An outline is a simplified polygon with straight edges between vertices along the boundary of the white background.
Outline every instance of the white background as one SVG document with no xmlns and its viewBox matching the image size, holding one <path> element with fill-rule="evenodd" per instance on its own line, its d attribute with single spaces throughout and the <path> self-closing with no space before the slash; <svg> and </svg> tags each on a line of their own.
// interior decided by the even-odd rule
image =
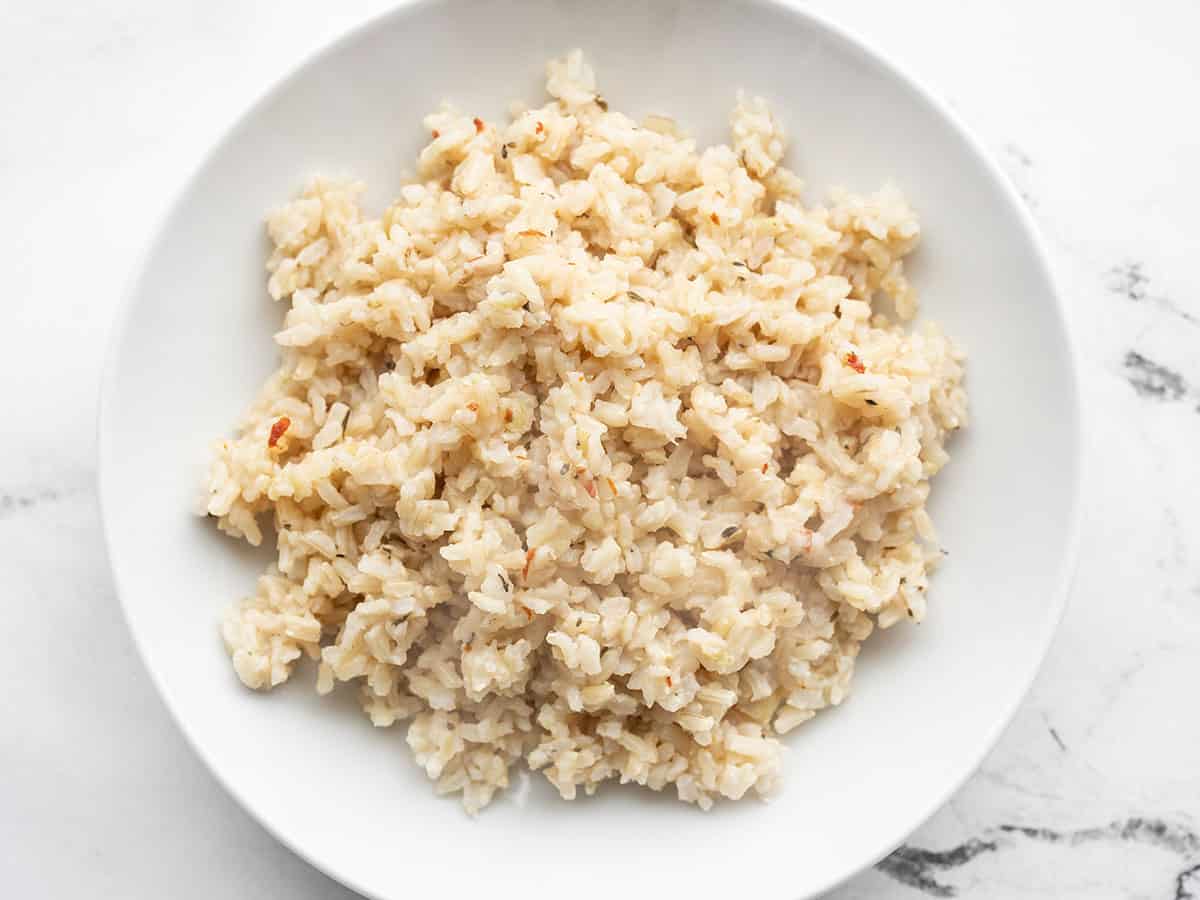
<svg viewBox="0 0 1200 900">
<path fill-rule="evenodd" d="M 1200 292 L 1197 164 L 1200 160 L 1200 5 L 1189 2 L 862 2 L 806 3 L 862 35 L 948 101 L 981 137 L 1025 196 L 1046 236 L 1080 346 L 1090 426 L 1086 515 L 1080 568 L 1066 620 L 1029 700 L 976 777 L 891 860 L 834 892 L 837 898 L 978 897 L 1200 897 Z M 204 4 L 127 0 L 103 4 L 1 0 L 0 5 L 0 437 L 0 568 L 6 629 L 0 670 L 0 894 L 6 897 L 339 898 L 353 896 L 284 850 L 227 798 L 182 740 L 151 688 L 120 619 L 100 536 L 95 491 L 94 427 L 97 384 L 109 326 L 138 252 L 184 177 L 234 116 L 300 58 L 388 4 L 382 0 L 210 0 Z"/>
</svg>

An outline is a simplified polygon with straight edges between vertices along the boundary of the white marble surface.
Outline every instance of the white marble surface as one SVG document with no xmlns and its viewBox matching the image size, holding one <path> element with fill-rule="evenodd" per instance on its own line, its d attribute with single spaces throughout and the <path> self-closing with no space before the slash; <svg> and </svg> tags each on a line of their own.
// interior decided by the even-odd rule
<svg viewBox="0 0 1200 900">
<path fill-rule="evenodd" d="M 1193 210 L 1199 199 L 1199 6 L 1186 0 L 968 3 L 812 2 L 870 40 L 950 102 L 1008 170 L 1043 227 L 1080 344 L 1091 432 L 1086 517 L 1080 569 L 1064 624 L 1030 698 L 977 776 L 891 858 L 834 893 L 841 900 L 930 896 L 988 898 L 1200 897 L 1200 501 L 1200 235 Z M 126 0 L 102 4 L 0 2 L 0 257 L 4 262 L 0 367 L 6 439 L 0 442 L 0 564 L 8 629 L 0 666 L 5 727 L 0 739 L 0 895 L 15 897 L 333 898 L 352 895 L 284 850 L 226 797 L 173 728 L 137 659 L 117 609 L 98 526 L 93 435 L 96 388 L 108 328 L 133 260 L 182 177 L 234 115 L 296 59 L 387 4 L 386 0 L 210 0 L 206 4 Z"/>
</svg>

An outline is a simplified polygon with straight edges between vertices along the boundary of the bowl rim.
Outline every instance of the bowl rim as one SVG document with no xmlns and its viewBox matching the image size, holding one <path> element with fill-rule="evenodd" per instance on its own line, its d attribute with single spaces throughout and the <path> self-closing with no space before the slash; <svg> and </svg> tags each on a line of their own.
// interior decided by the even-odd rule
<svg viewBox="0 0 1200 900">
<path fill-rule="evenodd" d="M 1038 658 L 1015 697 L 996 719 L 964 772 L 916 810 L 902 832 L 861 854 L 862 861 L 812 889 L 805 897 L 817 897 L 842 885 L 888 856 L 961 790 L 995 748 L 1029 694 L 1042 669 L 1063 618 L 1077 567 L 1081 538 L 1083 489 L 1086 483 L 1088 417 L 1081 391 L 1081 352 L 1039 227 L 1018 191 L 979 138 L 964 123 L 950 106 L 871 42 L 826 16 L 802 6 L 800 0 L 739 0 L 749 6 L 774 7 L 853 51 L 913 94 L 943 120 L 977 160 L 1014 214 L 1030 245 L 1034 265 L 1047 284 L 1054 303 L 1051 312 L 1061 332 L 1068 378 L 1063 386 L 1073 416 L 1069 428 L 1075 449 L 1064 550 L 1047 604 L 1047 616 L 1034 641 Z M 234 785 L 203 751 L 183 712 L 169 701 L 160 676 L 152 665 L 123 588 L 109 513 L 117 506 L 107 486 L 112 456 L 108 424 L 116 399 L 120 354 L 149 265 L 163 242 L 165 226 L 183 209 L 184 201 L 216 155 L 238 131 L 277 98 L 293 80 L 387 22 L 449 0 L 399 0 L 393 6 L 365 18 L 283 68 L 216 133 L 151 224 L 129 264 L 110 328 L 100 382 L 96 420 L 97 486 L 101 532 L 118 603 L 140 661 L 168 715 L 204 768 L 250 818 L 293 854 L 346 887 L 372 900 L 391 900 L 363 886 L 356 874 L 292 841 L 285 830 Z"/>
</svg>

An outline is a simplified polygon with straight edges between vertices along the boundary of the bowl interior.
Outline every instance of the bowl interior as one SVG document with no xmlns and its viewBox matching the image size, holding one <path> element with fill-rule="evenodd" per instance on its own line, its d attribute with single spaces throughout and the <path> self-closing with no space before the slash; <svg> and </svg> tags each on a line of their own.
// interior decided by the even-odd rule
<svg viewBox="0 0 1200 900">
<path fill-rule="evenodd" d="M 300 69 L 253 109 L 214 150 L 165 220 L 119 326 L 104 397 L 101 427 L 102 492 L 112 560 L 128 619 L 160 692 L 202 757 L 248 809 L 295 850 L 353 887 L 380 897 L 408 896 L 417 887 L 487 890 L 495 897 L 526 895 L 531 885 L 563 883 L 578 897 L 601 897 L 638 879 L 638 893 L 681 888 L 696 897 L 809 896 L 875 860 L 921 822 L 976 766 L 1018 704 L 1038 666 L 1060 613 L 1075 522 L 1079 444 L 1074 374 L 1062 320 L 1044 262 L 1011 190 L 938 106 L 859 45 L 802 13 L 770 2 L 594 2 L 590 0 L 451 0 L 409 4 L 351 35 Z M 913 263 L 924 311 L 968 347 L 972 425 L 951 444 L 952 462 L 935 482 L 933 512 L 950 559 L 934 578 L 928 621 L 875 636 L 864 650 L 851 699 L 790 735 L 783 788 L 774 802 L 727 804 L 707 815 L 647 791 L 613 787 L 576 804 L 561 803 L 541 778 L 518 776 L 513 790 L 473 822 L 454 801 L 435 797 L 396 729 L 372 730 L 352 697 L 316 698 L 309 670 L 272 696 L 239 688 L 215 627 L 221 608 L 250 589 L 266 558 L 234 543 L 191 514 L 211 441 L 225 433 L 276 361 L 271 337 L 282 313 L 265 295 L 263 214 L 317 172 L 361 176 L 376 211 L 393 196 L 424 137 L 420 118 L 444 99 L 485 118 L 500 119 L 513 98 L 540 102 L 543 61 L 576 45 L 584 49 L 614 110 L 670 113 L 703 142 L 724 139 L 737 88 L 766 96 L 795 142 L 788 162 L 808 180 L 814 200 L 831 184 L 869 191 L 890 178 L 904 189 L 920 215 L 926 238 Z"/>
</svg>

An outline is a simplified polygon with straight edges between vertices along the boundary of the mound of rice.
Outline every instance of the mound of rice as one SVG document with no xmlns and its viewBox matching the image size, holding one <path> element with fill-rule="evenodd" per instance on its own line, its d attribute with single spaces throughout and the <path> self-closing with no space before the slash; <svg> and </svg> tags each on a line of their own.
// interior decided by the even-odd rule
<svg viewBox="0 0 1200 900">
<path fill-rule="evenodd" d="M 550 103 L 501 126 L 443 109 L 424 120 L 433 138 L 419 156 L 419 177 L 379 219 L 365 216 L 356 201 L 360 185 L 319 180 L 270 216 L 269 293 L 291 305 L 277 340 L 283 360 L 235 434 L 217 445 L 205 507 L 225 532 L 259 545 L 261 515 L 271 513 L 279 557 L 222 627 L 238 676 L 252 689 L 281 684 L 303 655 L 318 661 L 317 690 L 356 681 L 366 713 L 377 727 L 408 720 L 407 744 L 440 792 L 460 792 L 470 812 L 487 804 L 521 758 L 570 799 L 616 777 L 702 805 L 772 788 L 780 766 L 780 736 L 845 697 L 860 643 L 878 626 L 925 615 L 927 576 L 939 555 L 925 504 L 949 434 L 966 422 L 961 353 L 934 325 L 907 331 L 917 303 L 900 264 L 919 239 L 916 218 L 898 191 L 834 195 L 829 206 L 805 207 L 800 179 L 779 165 L 785 142 L 763 100 L 741 98 L 732 116 L 732 144 L 700 151 L 665 118 L 636 122 L 607 107 L 579 53 L 548 65 Z"/>
</svg>

